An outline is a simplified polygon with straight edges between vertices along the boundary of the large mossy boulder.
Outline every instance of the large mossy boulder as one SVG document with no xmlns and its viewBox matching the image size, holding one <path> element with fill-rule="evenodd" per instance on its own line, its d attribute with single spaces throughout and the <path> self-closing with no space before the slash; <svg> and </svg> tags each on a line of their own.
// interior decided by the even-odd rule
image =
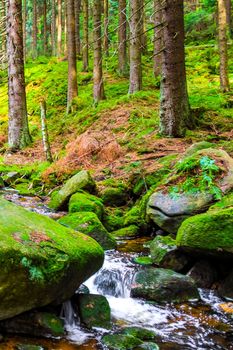
<svg viewBox="0 0 233 350">
<path fill-rule="evenodd" d="M 57 221 L 63 225 L 71 228 L 75 230 L 83 233 L 93 238 L 106 250 L 112 249 L 116 248 L 116 241 L 114 237 L 107 231 L 97 216 L 94 212 L 80 212 L 76 213 L 68 214 Z"/>
<path fill-rule="evenodd" d="M 82 212 L 91 212 L 95 213 L 98 217 L 100 219 L 101 219 L 103 214 L 104 208 L 103 204 L 100 198 L 85 192 L 78 192 L 71 196 L 71 197 L 69 201 L 69 213 Z"/>
<path fill-rule="evenodd" d="M 140 339 L 130 335 L 122 334 L 112 334 L 103 336 L 101 340 L 104 345 L 110 350 L 133 350 L 135 347 L 140 345 L 144 343 L 140 340 Z"/>
<path fill-rule="evenodd" d="M 80 190 L 86 190 L 92 192 L 95 188 L 95 184 L 88 171 L 84 170 L 82 170 L 68 180 L 60 190 L 56 192 L 54 192 L 49 203 L 49 207 L 55 210 L 65 209 L 64 208 L 68 202 L 70 197 L 75 193 Z"/>
<path fill-rule="evenodd" d="M 165 231 L 172 233 L 176 233 L 182 222 L 192 216 L 201 213 L 206 212 L 213 203 L 221 199 L 221 197 L 231 191 L 233 187 L 233 160 L 225 151 L 216 149 L 208 148 L 197 152 L 181 159 L 174 167 L 174 169 L 164 184 L 160 186 L 157 191 L 150 196 L 147 208 L 147 215 L 153 222 Z"/>
<path fill-rule="evenodd" d="M 159 268 L 154 268 L 150 267 L 136 272 L 132 286 L 131 293 L 132 297 L 142 298 L 153 301 L 160 302 L 182 302 L 190 300 L 195 300 L 199 299 L 199 294 L 196 286 L 193 280 L 189 277 L 175 272 L 171 270 Z"/>
<path fill-rule="evenodd" d="M 199 252 L 205 255 L 210 255 L 222 257 L 233 257 L 233 207 L 217 210 L 211 210 L 206 213 L 194 216 L 184 221 L 178 231 L 176 239 L 176 243 L 184 250 L 195 253 Z"/>
<path fill-rule="evenodd" d="M 64 227 L 51 219 L 29 211 L 25 209 L 0 198 L 0 315 L 0 319 L 4 319 L 9 318 L 28 310 L 46 305 L 53 302 L 59 303 L 70 298 L 81 284 L 99 269 L 102 265 L 104 257 L 103 250 L 99 244 L 91 238 L 75 231 Z"/>
</svg>

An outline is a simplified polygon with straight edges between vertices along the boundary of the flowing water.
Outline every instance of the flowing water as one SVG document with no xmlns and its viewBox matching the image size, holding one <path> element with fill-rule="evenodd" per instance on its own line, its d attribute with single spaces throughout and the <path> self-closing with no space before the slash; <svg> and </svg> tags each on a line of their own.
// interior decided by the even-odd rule
<svg viewBox="0 0 233 350">
<path fill-rule="evenodd" d="M 208 290 L 200 290 L 201 301 L 193 303 L 177 304 L 159 304 L 147 302 L 143 300 L 130 298 L 130 288 L 135 271 L 141 267 L 134 264 L 133 259 L 143 249 L 142 245 L 146 240 L 141 239 L 134 241 L 126 241 L 119 244 L 120 251 L 110 251 L 106 252 L 104 265 L 98 273 L 85 282 L 91 293 L 105 295 L 110 303 L 112 322 L 114 332 L 126 326 L 137 326 L 153 330 L 157 335 L 156 341 L 159 345 L 161 350 L 233 350 L 233 318 L 223 312 L 220 306 L 225 302 L 212 291 Z M 102 335 L 110 332 L 103 329 L 86 330 L 80 327 L 78 317 L 74 313 L 71 302 L 67 301 L 63 306 L 61 315 L 64 319 L 67 333 L 66 339 L 59 340 L 47 340 L 12 337 L 0 344 L 0 349 L 13 350 L 16 343 L 25 342 L 32 344 L 39 344 L 49 350 L 80 350 L 103 349 L 100 340 Z M 7 194 L 8 198 L 17 203 L 37 212 L 41 212 L 45 215 L 54 216 L 47 208 L 40 199 L 20 197 L 16 194 Z"/>
</svg>

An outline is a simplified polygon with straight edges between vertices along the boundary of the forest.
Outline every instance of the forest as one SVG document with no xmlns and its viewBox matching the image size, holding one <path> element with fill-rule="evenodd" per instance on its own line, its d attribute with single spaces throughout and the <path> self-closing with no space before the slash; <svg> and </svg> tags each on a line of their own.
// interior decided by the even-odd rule
<svg viewBox="0 0 233 350">
<path fill-rule="evenodd" d="M 0 0 L 0 350 L 233 350 L 233 44 L 233 13 L 232 0 Z"/>
</svg>

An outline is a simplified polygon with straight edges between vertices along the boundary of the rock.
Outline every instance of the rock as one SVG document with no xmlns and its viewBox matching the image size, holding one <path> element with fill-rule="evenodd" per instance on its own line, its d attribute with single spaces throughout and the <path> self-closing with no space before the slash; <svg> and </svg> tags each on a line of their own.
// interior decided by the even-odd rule
<svg viewBox="0 0 233 350">
<path fill-rule="evenodd" d="M 49 203 L 49 207 L 56 210 L 64 209 L 64 208 L 68 202 L 70 197 L 75 193 L 81 189 L 86 190 L 91 192 L 95 188 L 95 184 L 88 171 L 84 170 L 82 170 L 68 180 L 65 184 L 59 191 L 54 193 Z"/>
<path fill-rule="evenodd" d="M 215 146 L 215 144 L 205 141 L 201 141 L 193 144 L 189 147 L 187 149 L 184 154 L 183 158 L 185 158 L 191 156 L 197 152 L 204 149 L 214 148 Z"/>
<path fill-rule="evenodd" d="M 3 330 L 8 333 L 17 334 L 25 334 L 31 336 L 41 337 L 54 336 L 54 337 L 61 336 L 65 334 L 63 321 L 53 314 L 46 312 L 39 312 L 33 311 L 31 312 L 27 312 L 7 320 L 1 321 L 0 325 Z"/>
<path fill-rule="evenodd" d="M 18 344 L 13 348 L 16 350 L 46 350 L 48 349 L 39 345 L 29 344 Z"/>
<path fill-rule="evenodd" d="M 122 206 L 126 204 L 128 200 L 128 195 L 124 186 L 120 186 L 118 187 L 107 187 L 99 191 L 100 198 L 103 200 L 104 205 L 109 206 L 114 206 L 112 207 L 118 206 Z"/>
<path fill-rule="evenodd" d="M 144 298 L 147 300 L 151 300 L 159 302 L 182 302 L 190 300 L 195 300 L 199 299 L 199 294 L 194 282 L 190 277 L 182 275 L 171 270 L 150 267 L 140 271 L 135 274 L 133 284 L 132 283 L 131 296 L 134 297 Z"/>
<path fill-rule="evenodd" d="M 152 262 L 157 265 L 161 267 L 171 269 L 178 272 L 182 270 L 186 265 L 188 261 L 187 257 L 177 248 L 175 240 L 172 237 L 168 236 L 162 237 L 164 236 L 158 236 L 151 242 L 150 247 L 150 253 Z"/>
<path fill-rule="evenodd" d="M 143 266 L 148 266 L 153 265 L 153 259 L 152 261 L 151 257 L 147 256 L 137 256 L 139 257 L 135 257 L 133 260 L 135 264 L 136 263 Z"/>
<path fill-rule="evenodd" d="M 83 233 L 91 237 L 97 241 L 105 250 L 112 249 L 116 248 L 116 242 L 114 238 L 105 228 L 100 221 L 97 216 L 94 212 L 81 212 L 77 213 L 69 214 L 65 216 L 58 220 L 59 223 L 63 225 L 71 228 L 75 230 Z"/>
<path fill-rule="evenodd" d="M 233 208 L 221 209 L 223 210 L 212 211 L 194 216 L 184 221 L 178 231 L 176 239 L 176 242 L 178 246 L 182 247 L 182 249 L 195 254 L 198 252 L 204 256 L 209 255 L 223 257 L 233 257 L 233 233 L 232 229 L 233 225 Z"/>
<path fill-rule="evenodd" d="M 112 232 L 124 227 L 124 220 L 123 215 L 124 217 L 124 211 L 120 208 L 115 208 L 105 207 L 105 209 L 102 221 L 104 225 L 109 232 Z"/>
<path fill-rule="evenodd" d="M 98 217 L 100 219 L 101 219 L 103 214 L 104 208 L 103 204 L 100 198 L 97 197 L 84 192 L 78 192 L 71 196 L 71 197 L 69 201 L 69 211 L 70 213 L 81 212 L 91 212 L 95 213 Z"/>
<path fill-rule="evenodd" d="M 119 334 L 114 334 L 112 335 L 106 335 L 103 337 L 102 338 L 102 343 L 110 350 L 132 350 L 137 346 L 142 344 L 142 341 L 139 339 L 129 335 Z"/>
<path fill-rule="evenodd" d="M 133 350 L 158 350 L 160 349 L 158 345 L 156 343 L 148 342 L 144 342 L 144 343 L 134 348 Z"/>
<path fill-rule="evenodd" d="M 198 288 L 210 288 L 216 280 L 217 276 L 217 272 L 213 267 L 211 263 L 206 260 L 202 260 L 195 263 L 195 264 L 188 273 L 187 275 L 191 277 L 195 282 Z"/>
<path fill-rule="evenodd" d="M 206 212 L 211 205 L 217 200 L 220 200 L 222 194 L 227 194 L 233 187 L 233 160 L 225 151 L 208 148 L 199 151 L 191 155 L 183 158 L 175 165 L 174 170 L 163 185 L 154 193 L 149 198 L 147 209 L 147 215 L 154 223 L 164 230 L 170 233 L 176 233 L 182 222 L 191 216 L 201 213 Z"/>
<path fill-rule="evenodd" d="M 109 304 L 107 300 L 104 296 L 100 295 L 90 294 L 81 294 L 77 296 L 76 300 L 78 308 L 78 313 L 81 321 L 85 326 L 89 328 L 98 327 L 109 329 L 110 327 L 111 313 Z"/>
<path fill-rule="evenodd" d="M 227 276 L 220 284 L 219 288 L 218 289 L 218 293 L 223 297 L 228 300 L 233 300 L 233 268 L 230 273 Z"/>
<path fill-rule="evenodd" d="M 102 265 L 104 257 L 103 251 L 99 244 L 91 238 L 87 236 L 64 227 L 58 223 L 48 218 L 25 209 L 0 198 L 0 283 L 1 287 L 0 294 L 0 320 L 12 317 L 31 309 L 49 304 L 53 302 L 59 303 L 70 298 L 81 284 L 99 269 Z"/>
<path fill-rule="evenodd" d="M 89 294 L 90 293 L 89 288 L 85 285 L 83 284 L 78 288 L 77 293 L 78 294 Z"/>
<path fill-rule="evenodd" d="M 140 327 L 127 327 L 123 329 L 122 333 L 128 335 L 135 337 L 142 340 L 151 340 L 155 339 L 157 335 L 154 331 L 150 330 Z"/>
<path fill-rule="evenodd" d="M 130 226 L 122 228 L 113 232 L 112 231 L 112 235 L 116 238 L 122 239 L 133 238 L 137 237 L 139 233 L 139 228 L 135 225 L 130 225 Z"/>
</svg>

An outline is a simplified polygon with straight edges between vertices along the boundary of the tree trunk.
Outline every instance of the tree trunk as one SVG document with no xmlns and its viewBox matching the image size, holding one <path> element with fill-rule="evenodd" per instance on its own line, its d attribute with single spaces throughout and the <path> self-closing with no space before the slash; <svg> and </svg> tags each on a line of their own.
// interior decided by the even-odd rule
<svg viewBox="0 0 233 350">
<path fill-rule="evenodd" d="M 104 91 L 103 79 L 102 66 L 102 56 L 101 35 L 101 0 L 95 0 L 93 6 L 93 15 L 94 29 L 93 33 L 94 49 L 94 63 L 93 78 L 94 82 L 93 91 L 94 103 L 98 104 L 97 103 L 105 98 Z"/>
<path fill-rule="evenodd" d="M 25 88 L 24 67 L 23 46 L 22 17 L 22 7 L 21 0 L 8 0 L 7 5 L 7 43 L 8 65 L 8 104 L 9 115 L 8 138 L 9 148 L 13 151 L 15 151 L 26 146 L 31 142 L 31 138 L 29 132 L 27 115 L 26 100 Z"/>
<path fill-rule="evenodd" d="M 0 34 L 0 44 L 1 42 L 0 51 L 0 63 L 2 64 L 2 68 L 4 69 L 6 61 L 7 52 L 6 43 L 6 5 L 5 0 L 1 0 L 0 5 L 0 29 L 1 27 Z"/>
<path fill-rule="evenodd" d="M 44 151 L 46 158 L 47 161 L 51 163 L 53 162 L 53 160 L 50 145 L 48 133 L 46 119 L 46 102 L 44 99 L 40 102 L 41 112 L 41 122 L 42 138 Z"/>
<path fill-rule="evenodd" d="M 225 0 L 226 2 L 226 7 L 227 23 L 228 27 L 230 36 L 232 37 L 233 28 L 232 27 L 232 15 L 231 10 L 232 12 L 232 7 L 231 0 Z"/>
<path fill-rule="evenodd" d="M 141 4 L 141 0 L 130 0 L 130 44 L 129 48 L 130 52 L 130 79 L 129 94 L 132 94 L 142 89 L 142 81 L 141 58 L 141 29 L 142 25 Z"/>
<path fill-rule="evenodd" d="M 47 53 L 47 0 L 44 0 L 43 5 L 43 45 L 44 55 L 48 54 Z"/>
<path fill-rule="evenodd" d="M 67 39 L 68 41 L 67 36 L 67 0 L 64 0 L 64 55 L 67 56 Z"/>
<path fill-rule="evenodd" d="M 32 55 L 33 59 L 36 59 L 37 57 L 37 0 L 33 0 L 33 30 L 32 37 L 33 35 L 32 51 Z"/>
<path fill-rule="evenodd" d="M 162 10 L 160 10 L 162 6 L 161 5 L 158 1 L 159 0 L 154 0 L 154 26 L 155 24 L 154 33 L 154 76 L 156 77 L 160 75 L 161 71 L 161 51 L 163 43 L 162 42 L 163 31 L 162 26 L 158 25 L 163 22 L 162 21 Z"/>
<path fill-rule="evenodd" d="M 76 47 L 76 51 L 77 57 L 80 57 L 81 55 L 81 48 L 80 31 L 80 18 L 81 4 L 81 0 L 76 0 L 74 1 L 75 11 L 75 29 Z"/>
<path fill-rule="evenodd" d="M 146 24 L 145 7 L 145 0 L 141 0 L 141 5 L 142 9 L 140 10 L 141 16 L 141 50 L 145 55 L 147 52 L 147 41 Z"/>
<path fill-rule="evenodd" d="M 126 76 L 128 72 L 127 65 L 127 28 L 126 7 L 126 0 L 119 0 L 119 8 L 118 6 L 119 12 L 119 19 L 118 40 L 118 62 L 119 72 L 122 76 Z"/>
<path fill-rule="evenodd" d="M 55 0 L 52 0 L 51 3 L 52 7 L 52 11 L 51 26 L 51 40 L 52 52 L 52 56 L 55 56 L 56 54 L 56 5 Z"/>
<path fill-rule="evenodd" d="M 104 52 L 106 55 L 107 57 L 109 54 L 109 39 L 108 35 L 109 19 L 109 2 L 108 0 L 104 0 L 104 40 L 103 44 Z"/>
<path fill-rule="evenodd" d="M 23 10 L 22 14 L 23 26 L 23 48 L 24 62 L 26 62 L 26 53 L 27 55 L 26 46 L 26 35 L 27 37 L 26 29 L 27 13 L 27 11 L 26 0 L 23 0 Z"/>
<path fill-rule="evenodd" d="M 69 113 L 70 112 L 72 100 L 76 97 L 78 93 L 77 82 L 77 76 L 76 57 L 75 34 L 75 22 L 74 1 L 76 0 L 67 0 L 67 42 L 68 64 L 68 81 L 67 104 L 67 113 Z"/>
<path fill-rule="evenodd" d="M 227 41 L 227 21 L 226 4 L 225 0 L 218 0 L 218 30 L 219 44 L 220 66 L 220 86 L 222 91 L 225 92 L 229 91 L 230 87 L 229 88 L 228 69 L 228 62 Z"/>
<path fill-rule="evenodd" d="M 57 56 L 60 57 L 61 57 L 62 53 L 62 0 L 58 0 L 57 5 L 58 10 L 57 25 Z"/>
<path fill-rule="evenodd" d="M 165 44 L 165 48 L 162 53 L 162 66 L 161 89 L 160 119 L 161 133 L 168 137 L 183 137 L 185 134 L 186 125 L 191 121 L 189 111 L 189 106 L 187 90 L 185 64 L 184 39 L 184 23 L 183 0 L 166 0 L 165 7 L 162 15 L 166 24 L 163 30 L 163 40 Z"/>
<path fill-rule="evenodd" d="M 89 30 L 88 26 L 89 18 L 89 10 L 88 5 L 89 7 L 88 0 L 83 0 L 83 51 L 83 70 L 84 72 L 88 72 L 89 66 Z"/>
</svg>

